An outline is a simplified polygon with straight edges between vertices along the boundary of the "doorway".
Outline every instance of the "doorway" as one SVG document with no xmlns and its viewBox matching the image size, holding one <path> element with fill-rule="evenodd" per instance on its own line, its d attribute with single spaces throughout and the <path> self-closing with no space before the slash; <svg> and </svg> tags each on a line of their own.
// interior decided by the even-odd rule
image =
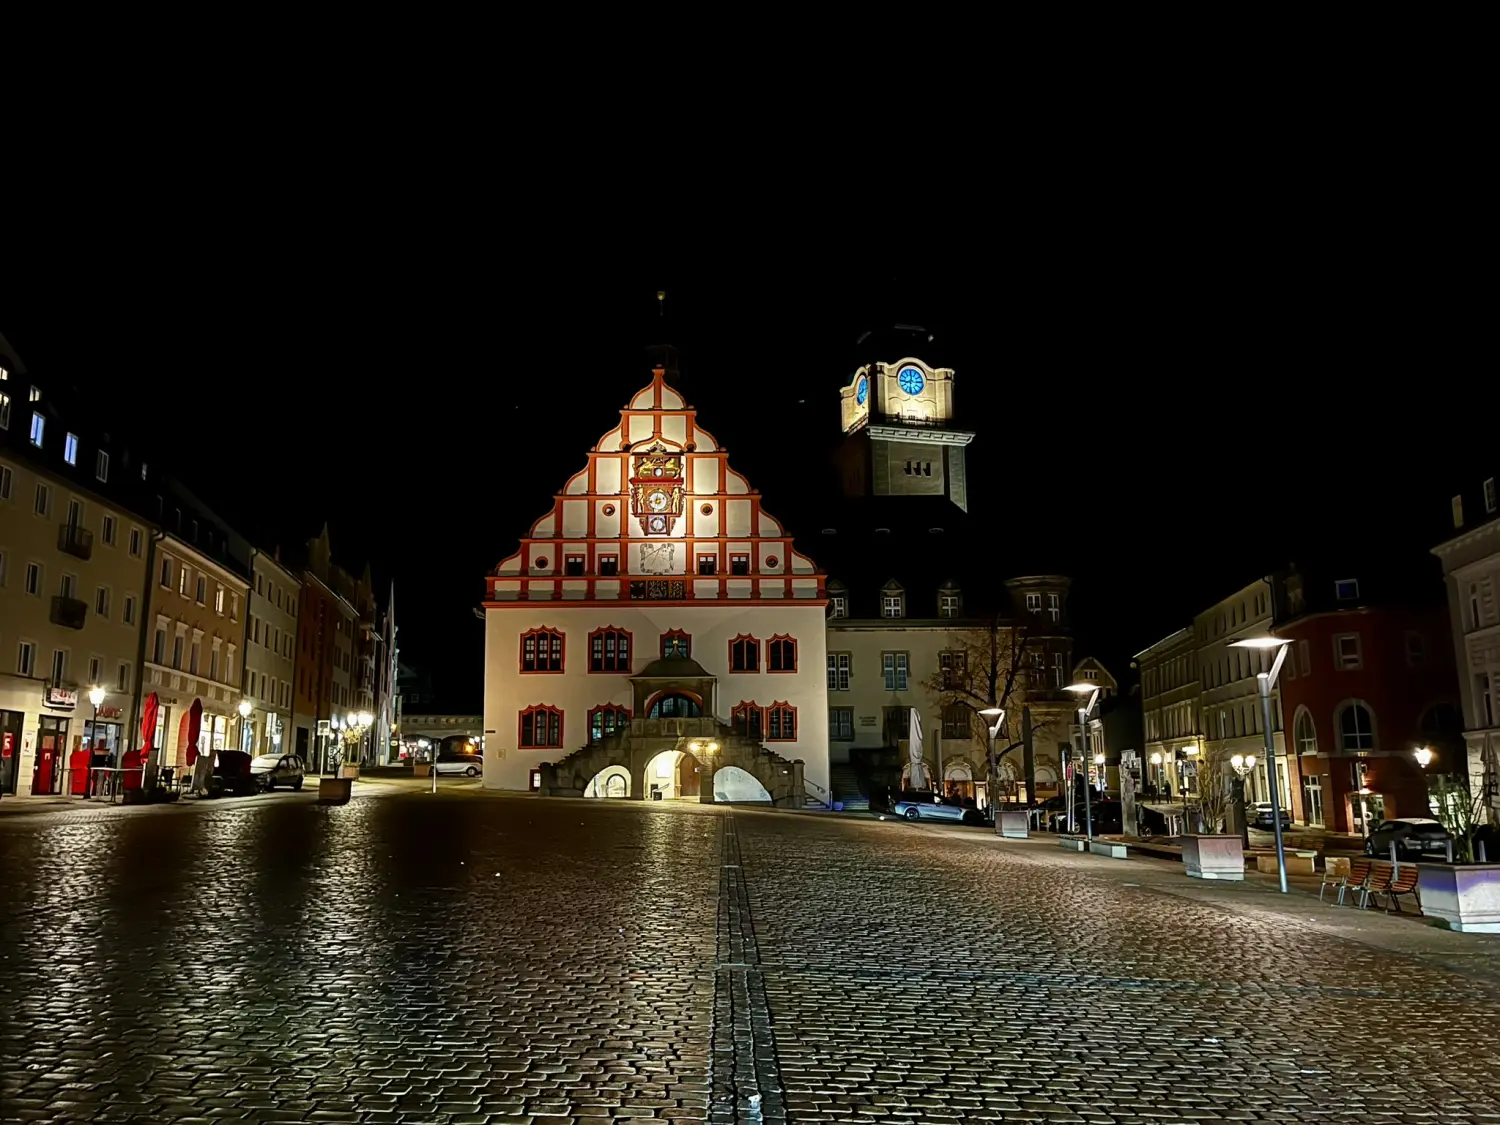
<svg viewBox="0 0 1500 1125">
<path fill-rule="evenodd" d="M 40 719 L 38 746 L 34 768 L 31 795 L 47 795 L 60 793 L 64 771 L 63 760 L 67 741 L 69 720 L 44 715 Z"/>
<path fill-rule="evenodd" d="M 17 775 L 20 759 L 24 713 L 15 711 L 0 710 L 0 794 L 12 795 L 16 793 L 18 781 Z"/>
<path fill-rule="evenodd" d="M 1324 816 L 1324 801 L 1321 775 L 1310 774 L 1303 777 L 1303 810 L 1306 823 L 1311 826 L 1323 827 L 1325 823 Z"/>
</svg>

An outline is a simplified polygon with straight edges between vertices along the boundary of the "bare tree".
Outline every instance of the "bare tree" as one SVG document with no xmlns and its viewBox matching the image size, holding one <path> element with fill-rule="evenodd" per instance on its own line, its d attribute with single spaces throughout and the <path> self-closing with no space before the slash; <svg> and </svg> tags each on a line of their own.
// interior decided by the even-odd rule
<svg viewBox="0 0 1500 1125">
<path fill-rule="evenodd" d="M 1018 623 L 999 612 L 956 633 L 942 656 L 939 668 L 922 682 L 922 686 L 939 700 L 946 717 L 949 708 L 963 708 L 970 736 L 987 748 L 991 721 L 979 711 L 998 707 L 1006 713 L 996 740 L 996 752 L 987 765 L 988 791 L 992 804 L 998 791 L 998 765 L 1004 755 L 1021 747 L 1022 713 L 1028 688 L 1044 686 L 1044 651 L 1030 618 Z M 1033 735 L 1045 725 L 1033 724 Z"/>
<path fill-rule="evenodd" d="M 1230 785 L 1227 775 L 1228 758 L 1222 745 L 1210 748 L 1204 744 L 1196 765 L 1197 794 L 1201 820 L 1207 832 L 1216 833 L 1221 832 L 1226 819 L 1231 793 Z"/>
<path fill-rule="evenodd" d="M 1432 801 L 1437 807 L 1436 817 L 1454 838 L 1454 855 L 1461 862 L 1474 863 L 1474 834 L 1488 822 L 1489 804 L 1487 795 L 1482 788 L 1475 794 L 1466 783 L 1467 778 L 1440 775 L 1432 778 L 1429 789 Z"/>
</svg>

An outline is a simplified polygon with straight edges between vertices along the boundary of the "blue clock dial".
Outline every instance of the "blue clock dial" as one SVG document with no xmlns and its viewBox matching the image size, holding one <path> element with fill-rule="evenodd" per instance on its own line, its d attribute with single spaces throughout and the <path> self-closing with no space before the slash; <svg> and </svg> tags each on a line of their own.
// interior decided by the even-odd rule
<svg viewBox="0 0 1500 1125">
<path fill-rule="evenodd" d="M 868 381 L 865 376 L 861 376 L 856 385 L 856 401 L 857 405 L 862 406 L 866 403 L 868 396 Z"/>
<path fill-rule="evenodd" d="M 905 366 L 898 372 L 898 379 L 901 389 L 909 395 L 917 395 L 924 389 L 925 381 L 922 371 L 913 366 Z"/>
</svg>

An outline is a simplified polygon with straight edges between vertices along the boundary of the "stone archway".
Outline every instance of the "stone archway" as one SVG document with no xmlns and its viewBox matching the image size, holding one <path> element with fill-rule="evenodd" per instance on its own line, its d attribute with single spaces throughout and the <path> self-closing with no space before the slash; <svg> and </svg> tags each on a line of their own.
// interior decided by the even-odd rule
<svg viewBox="0 0 1500 1125">
<path fill-rule="evenodd" d="M 585 786 L 583 796 L 593 798 L 625 799 L 631 795 L 630 772 L 622 765 L 609 765 L 600 770 Z"/>
<path fill-rule="evenodd" d="M 680 689 L 658 691 L 647 701 L 646 717 L 651 719 L 672 718 L 697 718 L 702 716 L 703 706 L 702 697 L 696 693 Z"/>
<path fill-rule="evenodd" d="M 760 780 L 739 766 L 723 766 L 716 770 L 714 776 L 714 798 L 716 802 L 735 803 L 773 803 L 772 797 Z"/>
</svg>

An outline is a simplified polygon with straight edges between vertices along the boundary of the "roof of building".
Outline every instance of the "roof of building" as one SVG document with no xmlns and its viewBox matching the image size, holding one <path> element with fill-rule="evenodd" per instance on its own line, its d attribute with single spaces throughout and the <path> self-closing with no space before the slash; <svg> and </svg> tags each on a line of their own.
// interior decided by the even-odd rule
<svg viewBox="0 0 1500 1125">
<path fill-rule="evenodd" d="M 666 678 L 671 679 L 696 679 L 713 678 L 697 661 L 690 658 L 659 658 L 649 663 L 641 672 L 630 678 L 635 679 Z"/>
</svg>

